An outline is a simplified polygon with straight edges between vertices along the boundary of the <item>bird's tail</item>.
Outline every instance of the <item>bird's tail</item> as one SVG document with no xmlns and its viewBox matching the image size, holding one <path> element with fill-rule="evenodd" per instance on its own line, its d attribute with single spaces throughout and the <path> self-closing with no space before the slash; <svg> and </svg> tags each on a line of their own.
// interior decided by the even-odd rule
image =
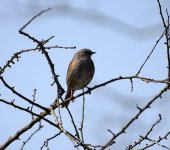
<svg viewBox="0 0 170 150">
<path fill-rule="evenodd" d="M 64 100 L 69 99 L 67 98 L 71 98 L 71 91 L 72 93 L 71 89 L 68 89 Z M 71 101 L 65 101 L 62 106 L 62 109 L 64 107 L 68 107 L 68 106 L 70 102 Z"/>
</svg>

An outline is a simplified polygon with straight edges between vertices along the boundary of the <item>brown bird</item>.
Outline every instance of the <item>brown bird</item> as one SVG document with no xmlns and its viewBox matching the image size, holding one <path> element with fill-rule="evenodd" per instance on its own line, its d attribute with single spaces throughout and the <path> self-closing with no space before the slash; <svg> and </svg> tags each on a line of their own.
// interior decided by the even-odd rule
<svg viewBox="0 0 170 150">
<path fill-rule="evenodd" d="M 97 53 L 90 50 L 91 49 L 84 48 L 75 53 L 75 54 L 72 60 L 69 65 L 67 72 L 67 76 L 66 80 L 67 84 L 67 92 L 65 98 L 65 100 L 69 98 L 71 99 L 73 98 L 73 94 L 75 90 L 77 90 L 85 88 L 89 84 L 93 77 L 95 70 L 94 64 L 91 58 L 92 54 L 93 54 Z M 68 107 L 69 101 L 67 102 L 65 102 L 62 107 Z"/>
</svg>

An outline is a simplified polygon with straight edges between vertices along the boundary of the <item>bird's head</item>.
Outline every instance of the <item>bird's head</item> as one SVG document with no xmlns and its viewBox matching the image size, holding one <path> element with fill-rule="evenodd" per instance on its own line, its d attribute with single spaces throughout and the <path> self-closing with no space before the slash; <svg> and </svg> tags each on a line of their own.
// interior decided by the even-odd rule
<svg viewBox="0 0 170 150">
<path fill-rule="evenodd" d="M 97 52 L 94 52 L 91 50 L 87 48 L 83 48 L 85 49 L 82 49 L 76 52 L 74 57 L 81 58 L 89 58 L 94 54 Z"/>
</svg>

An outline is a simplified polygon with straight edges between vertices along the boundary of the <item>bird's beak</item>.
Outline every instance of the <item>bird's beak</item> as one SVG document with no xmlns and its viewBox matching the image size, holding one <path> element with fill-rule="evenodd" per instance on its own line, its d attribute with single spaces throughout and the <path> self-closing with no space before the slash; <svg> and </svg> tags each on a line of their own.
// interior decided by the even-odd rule
<svg viewBox="0 0 170 150">
<path fill-rule="evenodd" d="M 92 52 L 92 54 L 95 54 L 97 52 Z"/>
</svg>

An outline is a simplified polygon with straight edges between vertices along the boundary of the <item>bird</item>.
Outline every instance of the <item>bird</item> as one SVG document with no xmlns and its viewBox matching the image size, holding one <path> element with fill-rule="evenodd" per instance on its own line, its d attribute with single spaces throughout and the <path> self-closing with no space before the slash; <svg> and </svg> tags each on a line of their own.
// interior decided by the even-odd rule
<svg viewBox="0 0 170 150">
<path fill-rule="evenodd" d="M 64 100 L 69 99 L 67 98 L 73 99 L 73 95 L 76 90 L 79 90 L 85 88 L 91 81 L 94 75 L 95 69 L 95 67 L 92 59 L 91 58 L 92 55 L 96 53 L 91 50 L 87 48 L 82 48 L 84 49 L 81 49 L 75 53 L 73 58 L 70 63 L 67 72 L 66 82 L 67 84 L 67 90 L 66 95 Z M 68 101 L 63 103 L 62 107 L 68 107 L 70 101 Z"/>
</svg>

